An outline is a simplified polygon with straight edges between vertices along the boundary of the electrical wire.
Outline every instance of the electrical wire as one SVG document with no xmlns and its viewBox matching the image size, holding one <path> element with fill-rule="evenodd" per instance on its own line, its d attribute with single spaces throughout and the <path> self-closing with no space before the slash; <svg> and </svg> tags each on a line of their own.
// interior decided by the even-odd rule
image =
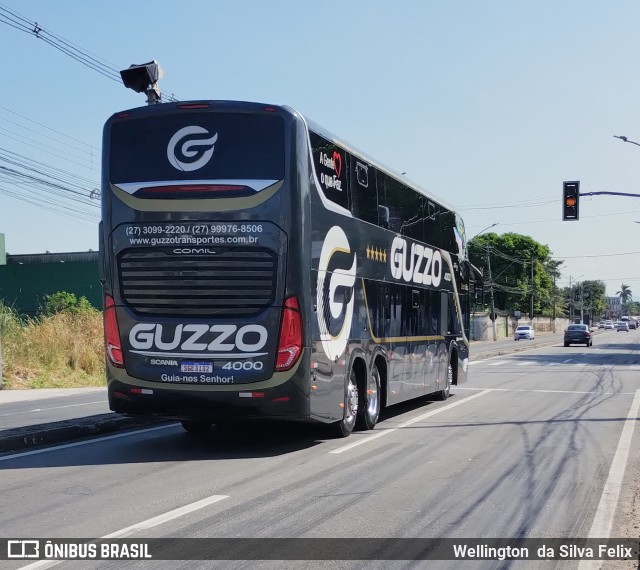
<svg viewBox="0 0 640 570">
<path fill-rule="evenodd" d="M 120 83 L 121 79 L 119 71 L 103 59 L 93 55 L 82 48 L 57 35 L 9 8 L 5 5 L 0 4 L 0 22 L 16 29 L 34 36 L 71 58 L 108 79 Z M 161 93 L 160 101 L 165 102 L 176 102 L 177 100 L 173 94 L 167 95 Z"/>
</svg>

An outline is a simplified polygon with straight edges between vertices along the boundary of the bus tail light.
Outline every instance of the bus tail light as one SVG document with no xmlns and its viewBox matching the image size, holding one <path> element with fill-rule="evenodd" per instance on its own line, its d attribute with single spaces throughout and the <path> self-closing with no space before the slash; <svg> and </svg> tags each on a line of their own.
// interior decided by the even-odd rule
<svg viewBox="0 0 640 570">
<path fill-rule="evenodd" d="M 294 296 L 286 298 L 284 303 L 275 371 L 285 371 L 291 369 L 298 359 L 302 350 L 302 322 L 298 299 Z"/>
<path fill-rule="evenodd" d="M 110 362 L 116 367 L 120 368 L 124 368 L 123 354 L 119 334 L 118 326 L 116 316 L 116 309 L 114 300 L 110 295 L 105 295 L 104 325 L 105 331 L 105 343 L 106 353 Z"/>
</svg>

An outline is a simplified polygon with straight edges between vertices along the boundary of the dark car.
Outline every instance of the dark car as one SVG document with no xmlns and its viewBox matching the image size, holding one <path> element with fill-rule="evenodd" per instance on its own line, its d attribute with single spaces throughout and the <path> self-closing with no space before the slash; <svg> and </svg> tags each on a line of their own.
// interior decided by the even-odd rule
<svg viewBox="0 0 640 570">
<path fill-rule="evenodd" d="M 564 333 L 564 346 L 567 347 L 571 344 L 584 344 L 587 346 L 592 346 L 592 336 L 588 326 L 583 324 L 570 324 Z"/>
</svg>

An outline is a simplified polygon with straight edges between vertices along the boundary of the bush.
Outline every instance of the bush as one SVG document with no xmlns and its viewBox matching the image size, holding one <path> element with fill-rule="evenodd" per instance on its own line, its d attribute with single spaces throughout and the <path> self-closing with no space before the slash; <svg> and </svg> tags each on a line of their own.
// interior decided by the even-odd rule
<svg viewBox="0 0 640 570">
<path fill-rule="evenodd" d="M 20 328 L 22 324 L 22 320 L 17 312 L 11 307 L 9 307 L 0 300 L 0 334 L 8 335 Z"/>
<path fill-rule="evenodd" d="M 43 310 L 43 314 L 49 316 L 65 312 L 78 313 L 96 311 L 96 310 L 83 295 L 78 299 L 75 294 L 64 291 L 59 291 L 45 297 L 45 304 Z"/>
<path fill-rule="evenodd" d="M 44 388 L 90 386 L 103 386 L 105 382 L 105 370 L 102 313 L 91 306 L 83 296 L 78 301 L 73 294 L 61 292 L 49 296 L 47 301 L 51 301 L 45 309 L 51 313 L 35 319 L 21 319 L 16 312 L 0 303 L 0 329 L 2 337 L 3 376 L 7 388 Z"/>
</svg>

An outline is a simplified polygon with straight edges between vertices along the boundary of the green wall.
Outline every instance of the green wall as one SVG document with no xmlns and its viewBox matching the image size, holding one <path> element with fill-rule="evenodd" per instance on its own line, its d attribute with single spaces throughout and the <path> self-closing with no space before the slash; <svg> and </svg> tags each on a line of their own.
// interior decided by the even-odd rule
<svg viewBox="0 0 640 570">
<path fill-rule="evenodd" d="M 98 270 L 98 262 L 33 263 L 0 265 L 0 299 L 6 305 L 12 307 L 22 314 L 33 316 L 39 313 L 44 304 L 44 296 L 60 291 L 64 291 L 75 294 L 78 298 L 82 296 L 86 297 L 93 306 L 101 310 L 103 305 L 101 285 L 99 281 Z"/>
</svg>

